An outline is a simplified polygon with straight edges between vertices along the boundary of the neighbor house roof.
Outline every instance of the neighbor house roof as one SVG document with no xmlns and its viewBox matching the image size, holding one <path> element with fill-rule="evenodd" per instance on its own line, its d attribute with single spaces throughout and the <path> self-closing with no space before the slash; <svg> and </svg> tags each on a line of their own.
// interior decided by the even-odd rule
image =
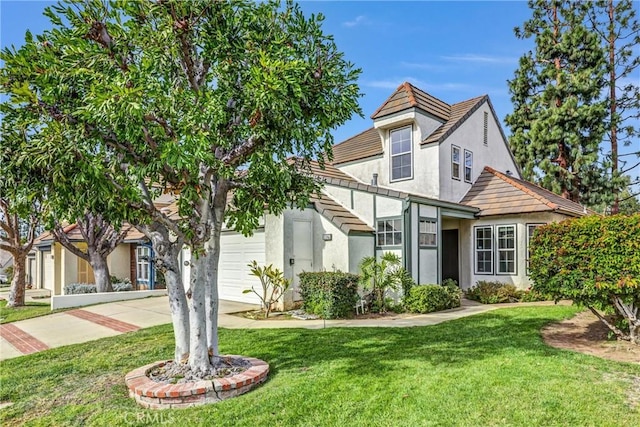
<svg viewBox="0 0 640 427">
<path fill-rule="evenodd" d="M 396 90 L 371 116 L 372 119 L 376 119 L 401 111 L 411 108 L 417 108 L 442 120 L 448 120 L 451 112 L 451 106 L 414 86 L 407 82 L 403 82 Z"/>
<path fill-rule="evenodd" d="M 78 224 L 72 224 L 63 228 L 63 231 L 67 236 L 71 242 L 83 242 L 84 238 L 77 225 Z M 143 233 L 142 233 L 127 223 L 122 225 L 122 229 L 129 228 L 123 242 L 133 242 L 146 239 Z M 55 240 L 52 232 L 46 231 L 38 236 L 34 241 L 34 245 L 39 246 L 52 244 L 51 243 Z"/>
<path fill-rule="evenodd" d="M 411 108 L 416 108 L 433 116 L 442 122 L 440 126 L 423 140 L 420 144 L 441 143 L 457 129 L 485 102 L 489 102 L 488 96 L 484 95 L 450 105 L 430 95 L 407 82 L 405 82 L 378 108 L 371 117 L 375 119 Z M 383 147 L 379 132 L 372 127 L 338 144 L 333 147 L 334 159 L 332 163 L 336 165 L 367 158 L 383 154 Z"/>
<path fill-rule="evenodd" d="M 582 216 L 588 212 L 582 205 L 563 198 L 552 192 L 529 182 L 509 176 L 489 167 L 485 167 L 482 173 L 461 201 L 461 203 L 481 209 L 477 216 L 484 216 L 541 212 L 557 212 L 572 216 Z"/>
</svg>

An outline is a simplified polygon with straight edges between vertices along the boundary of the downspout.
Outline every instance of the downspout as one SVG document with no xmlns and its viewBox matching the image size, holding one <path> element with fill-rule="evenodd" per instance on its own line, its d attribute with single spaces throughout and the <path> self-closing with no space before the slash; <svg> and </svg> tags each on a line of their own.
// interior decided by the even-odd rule
<svg viewBox="0 0 640 427">
<path fill-rule="evenodd" d="M 411 244 L 412 238 L 411 240 L 412 235 L 411 231 L 412 227 L 411 214 L 411 202 L 409 199 L 405 199 L 403 205 L 403 230 L 405 237 L 403 247 L 403 251 L 402 255 L 404 267 L 411 275 L 412 272 L 411 267 L 412 249 Z"/>
</svg>

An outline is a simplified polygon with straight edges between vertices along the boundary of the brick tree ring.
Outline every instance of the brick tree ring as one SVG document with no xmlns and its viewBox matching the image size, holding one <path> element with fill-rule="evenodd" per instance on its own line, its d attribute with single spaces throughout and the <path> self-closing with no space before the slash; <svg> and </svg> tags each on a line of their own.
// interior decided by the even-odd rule
<svg viewBox="0 0 640 427">
<path fill-rule="evenodd" d="M 234 355 L 227 357 L 241 358 L 251 365 L 247 370 L 229 377 L 210 380 L 202 380 L 177 384 L 167 384 L 156 382 L 149 378 L 148 374 L 155 369 L 163 366 L 172 361 L 160 361 L 136 369 L 128 373 L 125 377 L 125 382 L 129 391 L 129 395 L 134 398 L 138 404 L 146 408 L 155 409 L 183 408 L 218 402 L 246 393 L 266 380 L 270 365 L 259 359 Z"/>
</svg>

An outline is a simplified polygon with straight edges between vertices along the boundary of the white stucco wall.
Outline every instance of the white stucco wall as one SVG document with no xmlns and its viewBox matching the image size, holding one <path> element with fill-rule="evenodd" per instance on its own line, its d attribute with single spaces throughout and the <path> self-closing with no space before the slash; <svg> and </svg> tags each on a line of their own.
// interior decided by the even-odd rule
<svg viewBox="0 0 640 427">
<path fill-rule="evenodd" d="M 349 251 L 349 272 L 356 274 L 359 274 L 359 267 L 360 263 L 364 257 L 373 256 L 374 252 L 374 241 L 375 237 L 372 233 L 371 235 L 351 235 L 348 237 Z"/>
<path fill-rule="evenodd" d="M 461 200 L 481 173 L 485 166 L 489 166 L 501 172 L 511 171 L 515 177 L 519 177 L 517 170 L 509 151 L 507 143 L 502 137 L 498 124 L 495 120 L 488 103 L 485 102 L 457 129 L 440 145 L 440 199 L 449 201 L 456 202 Z M 453 179 L 451 159 L 452 145 L 460 146 L 460 180 Z M 473 152 L 472 177 L 471 184 L 464 181 L 464 149 Z M 488 145 L 484 144 L 484 112 L 488 112 Z"/>
<path fill-rule="evenodd" d="M 566 216 L 550 213 L 541 213 L 482 218 L 472 221 L 460 220 L 460 286 L 464 289 L 474 286 L 479 280 L 496 281 L 512 284 L 521 289 L 525 289 L 532 285 L 526 273 L 526 266 L 527 248 L 526 244 L 527 234 L 527 224 L 549 223 L 564 220 Z M 485 226 L 506 225 L 516 225 L 516 274 L 509 275 L 497 274 L 497 252 L 495 252 L 496 242 L 496 233 L 495 226 L 493 231 L 494 241 L 494 274 L 475 274 L 474 227 Z"/>
<path fill-rule="evenodd" d="M 376 218 L 397 217 L 403 215 L 403 201 L 398 199 L 391 198 L 382 196 L 376 196 Z"/>
<path fill-rule="evenodd" d="M 107 258 L 108 267 L 109 267 L 110 274 L 119 278 L 126 278 L 131 279 L 130 258 L 130 244 L 119 244 Z"/>
<path fill-rule="evenodd" d="M 323 270 L 328 271 L 338 271 L 349 272 L 349 236 L 339 229 L 325 217 L 314 211 L 313 222 L 313 237 L 314 253 L 316 261 L 314 270 L 319 271 Z M 327 241 L 322 238 L 324 234 L 331 235 L 331 240 Z"/>
</svg>

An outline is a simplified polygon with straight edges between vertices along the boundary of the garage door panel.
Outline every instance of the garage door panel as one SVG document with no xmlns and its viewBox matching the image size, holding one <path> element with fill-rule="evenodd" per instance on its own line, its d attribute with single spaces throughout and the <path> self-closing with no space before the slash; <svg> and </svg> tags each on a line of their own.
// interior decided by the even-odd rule
<svg viewBox="0 0 640 427">
<path fill-rule="evenodd" d="M 264 231 L 256 231 L 253 236 L 247 237 L 233 233 L 223 234 L 221 238 L 220 269 L 218 286 L 220 298 L 235 301 L 259 304 L 260 300 L 255 294 L 251 293 L 244 294 L 243 290 L 253 287 L 260 292 L 261 287 L 259 279 L 250 274 L 250 270 L 247 264 L 255 260 L 262 266 L 265 261 L 265 248 Z"/>
</svg>

